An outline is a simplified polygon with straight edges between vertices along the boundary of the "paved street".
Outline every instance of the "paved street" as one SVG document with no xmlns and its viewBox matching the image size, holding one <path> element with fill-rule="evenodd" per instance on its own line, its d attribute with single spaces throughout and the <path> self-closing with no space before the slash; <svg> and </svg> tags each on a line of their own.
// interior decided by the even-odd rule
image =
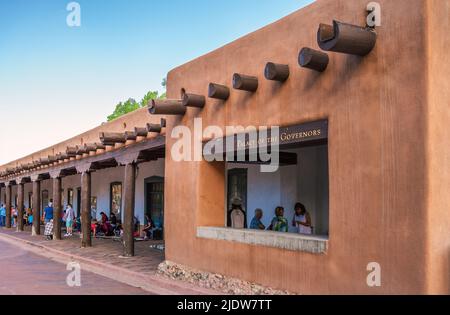
<svg viewBox="0 0 450 315">
<path fill-rule="evenodd" d="M 158 241 L 139 241 L 135 243 L 135 257 L 123 259 L 123 243 L 108 239 L 93 238 L 93 246 L 89 248 L 81 248 L 79 235 L 59 241 L 46 241 L 43 236 L 32 236 L 28 226 L 25 231 L 19 233 L 13 229 L 0 228 L 0 295 L 6 290 L 14 287 L 14 293 L 34 294 L 36 290 L 43 294 L 101 294 L 110 295 L 127 293 L 132 294 L 191 295 L 217 294 L 217 291 L 181 281 L 175 281 L 157 274 L 158 265 L 164 261 L 164 251 L 153 247 L 162 243 Z M 71 272 L 66 270 L 66 264 L 76 260 L 82 267 L 82 288 L 71 288 L 66 286 L 66 277 Z M 27 282 L 37 286 L 35 287 L 23 284 Z M 40 291 L 41 283 L 44 291 Z M 49 285 L 48 292 L 45 284 Z"/>
<path fill-rule="evenodd" d="M 74 295 L 96 294 L 113 295 L 133 294 L 134 295 L 149 294 L 148 292 L 91 273 L 81 271 L 81 287 L 70 288 L 66 283 L 66 278 L 70 271 L 67 271 L 65 265 L 50 260 L 25 251 L 0 240 L 0 295 L 10 294 L 25 294 L 29 295 L 38 294 L 51 294 Z"/>
</svg>

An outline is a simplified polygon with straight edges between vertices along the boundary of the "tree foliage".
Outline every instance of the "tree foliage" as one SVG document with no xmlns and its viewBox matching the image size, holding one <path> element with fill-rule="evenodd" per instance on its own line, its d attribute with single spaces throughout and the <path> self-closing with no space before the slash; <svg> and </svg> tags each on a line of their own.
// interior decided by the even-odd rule
<svg viewBox="0 0 450 315">
<path fill-rule="evenodd" d="M 140 102 L 136 102 L 135 100 L 131 98 L 124 102 L 117 104 L 113 113 L 107 117 L 107 120 L 110 121 L 114 120 L 126 114 L 134 111 L 140 108 L 146 107 L 152 99 L 166 99 L 166 93 L 159 95 L 159 91 L 149 91 L 142 99 Z M 166 85 L 166 79 L 163 79 L 162 85 L 165 89 Z"/>
</svg>

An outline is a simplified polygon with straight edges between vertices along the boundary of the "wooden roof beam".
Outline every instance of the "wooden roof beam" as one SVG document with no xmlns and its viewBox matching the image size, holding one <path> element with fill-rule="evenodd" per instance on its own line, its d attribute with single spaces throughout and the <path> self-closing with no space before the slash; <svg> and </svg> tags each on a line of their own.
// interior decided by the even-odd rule
<svg viewBox="0 0 450 315">
<path fill-rule="evenodd" d="M 311 49 L 313 48 L 303 47 L 299 54 L 298 62 L 301 67 L 306 68 L 320 72 L 325 71 L 329 63 L 329 57 L 327 54 L 317 50 Z"/>
<path fill-rule="evenodd" d="M 148 109 L 151 115 L 185 115 L 186 111 L 187 110 L 185 106 L 183 106 L 182 100 L 151 100 Z"/>
<path fill-rule="evenodd" d="M 257 91 L 259 83 L 257 77 L 236 73 L 233 76 L 233 88 L 237 90 L 245 91 L 253 93 Z"/>
<path fill-rule="evenodd" d="M 370 53 L 376 44 L 377 36 L 376 32 L 372 29 L 344 23 L 334 20 L 332 25 L 320 24 L 317 34 L 317 41 L 320 48 L 325 51 L 329 51 L 354 55 L 364 56 Z"/>
<path fill-rule="evenodd" d="M 147 137 L 148 133 L 148 132 L 147 128 L 136 127 L 134 130 L 134 135 L 137 137 Z"/>
<path fill-rule="evenodd" d="M 126 140 L 126 135 L 123 133 L 103 132 L 101 132 L 100 135 L 100 141 L 101 141 L 103 145 L 108 145 L 113 146 L 117 143 L 122 144 L 126 143 L 127 139 Z"/>
<path fill-rule="evenodd" d="M 147 126 L 147 131 L 150 133 L 161 133 L 162 129 L 162 126 L 159 124 L 154 124 L 148 123 Z"/>
</svg>

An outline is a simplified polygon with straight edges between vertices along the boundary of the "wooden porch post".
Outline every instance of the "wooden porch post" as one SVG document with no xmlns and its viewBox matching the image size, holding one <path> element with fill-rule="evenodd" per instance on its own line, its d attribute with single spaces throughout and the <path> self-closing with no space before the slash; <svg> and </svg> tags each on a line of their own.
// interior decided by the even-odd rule
<svg viewBox="0 0 450 315">
<path fill-rule="evenodd" d="M 24 216 L 24 185 L 22 182 L 18 182 L 18 189 L 17 194 L 18 198 L 17 213 L 17 231 L 24 231 L 24 224 L 23 220 Z"/>
<path fill-rule="evenodd" d="M 34 179 L 32 184 L 33 186 L 32 198 L 33 206 L 33 217 L 32 234 L 33 236 L 40 235 L 41 208 L 41 201 L 40 194 L 41 192 L 40 187 L 40 182 L 38 179 Z"/>
<path fill-rule="evenodd" d="M 54 207 L 53 216 L 53 239 L 56 240 L 61 240 L 61 215 L 62 211 L 61 196 L 62 181 L 60 176 L 56 176 L 54 177 L 53 178 L 53 209 Z"/>
<path fill-rule="evenodd" d="M 134 210 L 135 202 L 135 186 L 136 168 L 136 164 L 133 162 L 125 165 L 124 195 L 124 227 L 123 225 L 124 233 L 124 257 L 134 257 L 134 227 L 133 223 L 135 208 Z"/>
<path fill-rule="evenodd" d="M 91 232 L 91 173 L 88 171 L 83 171 L 81 177 L 81 213 L 82 235 L 82 247 L 84 248 L 88 247 L 92 247 Z"/>
<path fill-rule="evenodd" d="M 6 198 L 5 202 L 6 212 L 6 228 L 10 229 L 12 224 L 11 223 L 11 200 L 12 188 L 10 183 L 6 183 Z"/>
</svg>

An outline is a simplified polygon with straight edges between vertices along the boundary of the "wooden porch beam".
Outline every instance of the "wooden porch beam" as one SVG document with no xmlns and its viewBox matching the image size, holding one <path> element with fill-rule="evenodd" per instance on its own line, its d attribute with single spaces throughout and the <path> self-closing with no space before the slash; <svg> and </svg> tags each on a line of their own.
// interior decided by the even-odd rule
<svg viewBox="0 0 450 315">
<path fill-rule="evenodd" d="M 150 133 L 161 133 L 162 129 L 161 125 L 148 123 L 147 126 L 147 131 Z"/>
<path fill-rule="evenodd" d="M 143 128 L 137 127 L 134 129 L 134 135 L 137 137 L 147 137 L 148 133 L 148 132 L 147 128 Z"/>
<path fill-rule="evenodd" d="M 117 143 L 121 143 L 122 144 L 126 143 L 127 140 L 125 134 L 123 133 L 103 132 L 101 132 L 99 136 L 101 141 L 103 145 L 113 145 Z"/>
</svg>

